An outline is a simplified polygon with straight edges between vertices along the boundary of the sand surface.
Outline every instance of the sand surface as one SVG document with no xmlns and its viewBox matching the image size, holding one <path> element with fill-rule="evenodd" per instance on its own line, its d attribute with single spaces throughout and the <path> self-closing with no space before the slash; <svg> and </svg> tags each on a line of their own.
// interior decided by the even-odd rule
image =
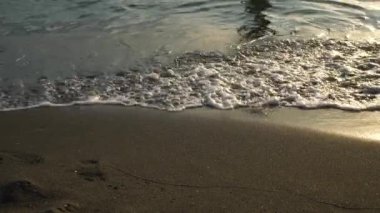
<svg viewBox="0 0 380 213">
<path fill-rule="evenodd" d="M 308 129 L 260 118 L 262 115 L 252 115 L 242 110 L 224 111 L 200 109 L 174 113 L 148 109 L 107 106 L 75 106 L 58 108 L 44 108 L 0 113 L 0 212 L 347 212 L 380 212 L 380 143 L 350 136 L 344 136 Z"/>
</svg>

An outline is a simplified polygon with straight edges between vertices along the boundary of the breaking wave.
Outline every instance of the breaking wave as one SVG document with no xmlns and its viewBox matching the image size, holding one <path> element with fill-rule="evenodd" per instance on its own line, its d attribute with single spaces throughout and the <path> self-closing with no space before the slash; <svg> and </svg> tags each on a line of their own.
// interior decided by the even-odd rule
<svg viewBox="0 0 380 213">
<path fill-rule="evenodd" d="M 380 44 L 376 43 L 317 39 L 294 40 L 286 39 L 280 40 L 268 38 L 240 45 L 232 55 L 226 55 L 215 52 L 194 52 L 186 53 L 176 58 L 170 65 L 162 66 L 156 66 L 147 73 L 128 71 L 111 74 L 88 76 L 74 76 L 70 78 L 58 80 L 53 80 L 42 77 L 37 83 L 28 85 L 23 82 L 8 84 L 0 78 L 0 104 L 1 111 L 43 106 L 57 106 L 77 104 L 95 104 L 95 103 L 150 107 L 172 111 L 177 111 L 192 107 L 206 106 L 221 109 L 231 109 L 239 107 L 272 107 L 279 106 L 309 108 L 337 108 L 347 110 L 380 110 Z"/>
</svg>

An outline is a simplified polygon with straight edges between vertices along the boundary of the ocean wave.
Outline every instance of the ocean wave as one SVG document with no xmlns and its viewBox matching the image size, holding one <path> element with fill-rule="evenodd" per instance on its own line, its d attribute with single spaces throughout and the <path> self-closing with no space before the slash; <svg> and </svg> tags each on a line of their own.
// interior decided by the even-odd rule
<svg viewBox="0 0 380 213">
<path fill-rule="evenodd" d="M 65 106 L 75 104 L 119 104 L 129 106 L 140 106 L 172 111 L 179 111 L 188 108 L 206 106 L 219 109 L 231 109 L 239 107 L 275 107 L 279 106 L 309 108 L 337 108 L 345 110 L 380 110 L 380 43 L 345 41 L 330 39 L 326 40 L 316 39 L 294 40 L 286 39 L 280 40 L 268 38 L 243 44 L 238 47 L 235 54 L 229 56 L 215 52 L 190 52 L 177 57 L 171 65 L 154 67 L 147 73 L 129 71 L 116 73 L 112 75 L 78 76 L 60 80 L 54 79 L 40 78 L 36 84 L 27 85 L 23 82 L 14 83 L 10 85 L 0 84 L 0 110 L 4 111 L 41 106 Z"/>
</svg>

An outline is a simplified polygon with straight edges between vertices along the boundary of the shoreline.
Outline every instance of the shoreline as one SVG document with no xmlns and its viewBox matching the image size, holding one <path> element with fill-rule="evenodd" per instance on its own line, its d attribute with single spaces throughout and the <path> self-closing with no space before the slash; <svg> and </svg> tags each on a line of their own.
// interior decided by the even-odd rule
<svg viewBox="0 0 380 213">
<path fill-rule="evenodd" d="M 22 108 L 16 108 L 12 109 L 0 110 L 0 114 L 9 113 L 20 111 L 43 110 L 49 108 L 78 108 L 93 107 L 97 108 L 108 107 L 125 108 L 128 110 L 132 109 L 151 110 L 156 110 L 165 113 L 177 113 L 207 111 L 207 113 L 213 112 L 223 112 L 234 116 L 245 113 L 256 119 L 263 120 L 277 124 L 300 128 L 305 128 L 310 130 L 326 132 L 330 134 L 334 134 L 345 135 L 351 137 L 359 137 L 366 140 L 376 141 L 380 141 L 380 133 L 377 132 L 376 126 L 380 124 L 380 111 L 368 109 L 369 110 L 357 110 L 336 108 L 332 107 L 320 108 L 309 108 L 289 106 L 290 107 L 267 107 L 261 108 L 241 107 L 230 109 L 220 109 L 204 106 L 194 106 L 181 110 L 166 110 L 151 106 L 126 105 L 119 102 L 108 102 L 104 103 L 100 101 L 91 103 L 83 102 L 76 102 L 68 104 L 58 104 L 44 103 L 40 105 Z M 342 122 L 351 123 L 351 127 L 346 125 L 342 128 L 336 124 L 342 124 Z M 356 127 L 360 126 L 361 130 L 360 132 Z M 327 127 L 323 127 L 322 125 L 327 125 Z M 334 118 L 328 117 L 332 115 Z M 286 116 L 290 114 L 292 116 Z"/>
<path fill-rule="evenodd" d="M 296 116 L 298 110 L 267 111 L 267 115 L 251 113 L 246 110 L 227 111 L 223 110 L 195 109 L 175 113 L 134 107 L 98 106 L 77 106 L 54 108 L 49 107 L 0 113 L 1 142 L 0 147 L 0 210 L 6 212 L 57 212 L 61 209 L 74 212 L 149 212 L 154 211 L 177 212 L 232 212 L 268 211 L 273 212 L 342 212 L 346 210 L 362 210 L 367 213 L 380 210 L 380 172 L 376 169 L 380 164 L 380 144 L 373 140 L 327 132 L 322 129 L 304 129 Z M 280 122 L 288 118 L 293 118 L 290 123 Z M 315 112 L 326 117 L 332 115 Z M 309 117 L 314 117 L 313 111 Z"/>
</svg>

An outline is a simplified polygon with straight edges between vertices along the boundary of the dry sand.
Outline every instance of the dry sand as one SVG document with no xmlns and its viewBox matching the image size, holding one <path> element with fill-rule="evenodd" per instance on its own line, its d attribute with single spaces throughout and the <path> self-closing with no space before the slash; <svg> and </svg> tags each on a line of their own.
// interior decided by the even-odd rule
<svg viewBox="0 0 380 213">
<path fill-rule="evenodd" d="M 175 113 L 162 112 L 157 110 L 111 106 L 76 106 L 59 108 L 44 108 L 0 113 L 0 212 L 343 212 L 347 211 L 380 212 L 380 143 L 346 136 L 342 136 L 276 123 L 257 115 L 251 115 L 242 110 L 224 111 L 201 109 Z"/>
</svg>

